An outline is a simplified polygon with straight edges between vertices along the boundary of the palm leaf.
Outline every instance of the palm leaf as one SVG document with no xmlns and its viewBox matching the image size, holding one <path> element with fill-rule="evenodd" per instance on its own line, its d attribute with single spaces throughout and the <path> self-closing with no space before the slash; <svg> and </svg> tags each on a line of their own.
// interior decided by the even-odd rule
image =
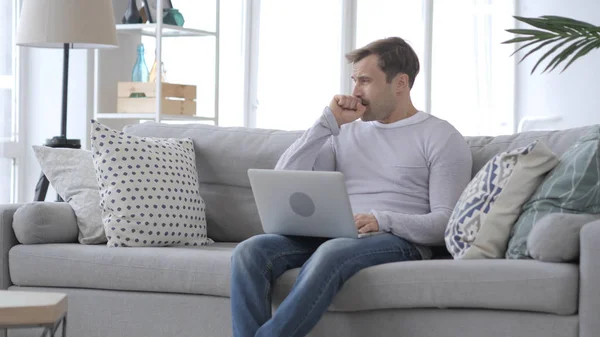
<svg viewBox="0 0 600 337">
<path fill-rule="evenodd" d="M 523 22 L 532 26 L 538 28 L 550 31 L 557 33 L 561 33 L 566 31 L 565 30 L 560 28 L 561 27 L 553 27 L 547 23 L 547 20 L 532 18 L 528 18 L 517 16 L 512 16 L 517 20 Z"/>
<path fill-rule="evenodd" d="M 561 39 L 560 37 L 556 37 L 556 38 L 548 40 L 534 48 L 529 51 L 528 53 L 523 56 L 519 62 L 520 63 L 526 58 L 530 55 L 537 51 L 543 47 L 549 44 Z"/>
<path fill-rule="evenodd" d="M 571 58 L 571 59 L 563 69 L 561 73 L 565 71 L 574 61 L 590 52 L 592 50 L 600 47 L 600 40 L 591 40 L 593 41 L 589 41 L 587 45 L 583 46 L 576 55 Z"/>
<path fill-rule="evenodd" d="M 526 44 L 520 47 L 514 51 L 511 55 L 511 56 L 516 53 L 523 49 L 524 49 L 537 43 L 539 43 L 551 38 L 552 36 L 548 37 L 547 37 L 540 39 L 536 39 L 533 41 L 529 42 Z"/>
<path fill-rule="evenodd" d="M 565 17 L 557 16 L 547 15 L 541 17 L 555 24 L 561 24 L 567 26 L 577 27 L 588 28 L 592 29 L 597 28 L 597 27 L 589 23 Z"/>
<path fill-rule="evenodd" d="M 520 42 L 523 42 L 533 40 L 537 40 L 538 38 L 534 36 L 531 36 L 527 37 L 520 37 L 514 38 L 510 40 L 502 42 L 504 44 Z"/>
<path fill-rule="evenodd" d="M 565 39 L 561 42 L 557 44 L 547 52 L 540 58 L 532 69 L 530 74 L 533 74 L 542 61 L 552 54 L 561 47 L 565 44 L 577 38 L 578 37 L 574 36 L 567 39 Z"/>
<path fill-rule="evenodd" d="M 573 53 L 580 47 L 586 43 L 586 41 L 584 40 L 580 40 L 574 42 L 569 46 L 562 51 L 557 55 L 555 57 L 547 66 L 544 70 L 543 72 L 547 72 L 550 67 L 550 71 L 554 70 L 557 66 L 561 63 L 569 56 Z"/>
<path fill-rule="evenodd" d="M 519 47 L 513 54 L 525 48 L 532 47 L 520 60 L 519 63 L 526 58 L 539 51 L 544 47 L 555 44 L 550 50 L 545 53 L 536 63 L 531 72 L 532 74 L 541 63 L 545 59 L 552 55 L 554 56 L 542 72 L 551 72 L 559 65 L 568 60 L 569 60 L 561 72 L 565 70 L 576 60 L 587 54 L 592 50 L 600 47 L 600 26 L 595 26 L 589 23 L 564 17 L 547 15 L 536 18 L 529 18 L 513 16 L 517 20 L 539 29 L 507 29 L 507 31 L 518 36 L 501 43 L 512 43 L 528 42 Z M 573 42 L 562 50 L 557 50 L 570 42 Z"/>
<path fill-rule="evenodd" d="M 541 30 L 523 29 L 507 29 L 506 31 L 511 33 L 524 35 L 528 35 L 537 36 L 551 34 L 549 33 Z"/>
</svg>

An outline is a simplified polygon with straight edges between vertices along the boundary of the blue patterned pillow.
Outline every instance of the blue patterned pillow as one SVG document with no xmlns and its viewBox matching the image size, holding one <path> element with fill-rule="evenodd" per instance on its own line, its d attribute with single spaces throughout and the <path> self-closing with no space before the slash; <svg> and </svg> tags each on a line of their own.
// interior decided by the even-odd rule
<svg viewBox="0 0 600 337">
<path fill-rule="evenodd" d="M 527 239 L 534 223 L 551 213 L 566 213 L 577 214 L 581 213 L 594 214 L 600 213 L 600 155 L 599 151 L 600 137 L 600 127 L 596 127 L 582 137 L 570 148 L 563 154 L 558 165 L 548 175 L 543 182 L 523 207 L 523 211 L 518 220 L 514 225 L 505 258 L 514 259 L 526 259 L 530 257 L 527 247 Z"/>
<path fill-rule="evenodd" d="M 445 240 L 448 251 L 457 259 L 500 258 L 504 256 L 511 228 L 521 211 L 521 207 L 536 189 L 543 179 L 544 175 L 557 165 L 558 161 L 557 157 L 542 143 L 536 141 L 527 146 L 498 154 L 488 161 L 467 186 L 456 205 L 451 216 L 445 232 Z"/>
</svg>

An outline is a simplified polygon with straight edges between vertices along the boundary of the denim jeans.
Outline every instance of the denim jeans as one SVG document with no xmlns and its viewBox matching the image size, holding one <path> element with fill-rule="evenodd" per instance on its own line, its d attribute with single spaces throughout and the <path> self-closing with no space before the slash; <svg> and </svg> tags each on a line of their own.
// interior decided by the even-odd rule
<svg viewBox="0 0 600 337">
<path fill-rule="evenodd" d="M 231 271 L 231 305 L 234 337 L 256 336 L 265 337 L 269 336 L 286 337 L 306 336 L 327 310 L 334 297 L 348 279 L 363 268 L 391 262 L 422 259 L 414 244 L 391 234 L 382 234 L 359 239 L 343 238 L 329 239 L 265 234 L 255 236 L 239 244 L 233 252 Z M 287 270 L 302 267 L 296 281 L 289 294 L 272 317 L 271 306 L 271 290 L 273 282 Z"/>
</svg>

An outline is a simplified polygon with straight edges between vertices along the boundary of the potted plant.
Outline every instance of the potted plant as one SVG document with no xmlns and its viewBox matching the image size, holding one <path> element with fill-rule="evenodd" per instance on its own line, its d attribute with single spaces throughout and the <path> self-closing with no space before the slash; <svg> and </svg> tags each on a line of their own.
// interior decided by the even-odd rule
<svg viewBox="0 0 600 337">
<path fill-rule="evenodd" d="M 559 16 L 543 16 L 536 18 L 529 18 L 513 16 L 517 20 L 539 29 L 507 29 L 506 31 L 519 35 L 511 40 L 503 42 L 505 44 L 512 43 L 527 42 L 516 50 L 513 55 L 520 50 L 530 47 L 530 50 L 521 59 L 519 63 L 529 56 L 547 46 L 553 46 L 542 55 L 530 72 L 533 73 L 544 60 L 551 56 L 554 56 L 546 65 L 545 69 L 541 72 L 551 72 L 558 66 L 566 62 L 566 65 L 562 68 L 561 73 L 569 67 L 574 61 L 587 54 L 592 50 L 600 47 L 600 26 L 595 26 L 589 23 Z M 559 49 L 564 46 L 562 50 Z"/>
</svg>

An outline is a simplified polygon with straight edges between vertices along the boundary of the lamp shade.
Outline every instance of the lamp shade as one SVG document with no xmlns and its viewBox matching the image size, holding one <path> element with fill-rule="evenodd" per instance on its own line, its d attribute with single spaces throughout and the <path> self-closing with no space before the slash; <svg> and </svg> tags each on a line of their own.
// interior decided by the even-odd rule
<svg viewBox="0 0 600 337">
<path fill-rule="evenodd" d="M 65 44 L 70 44 L 70 48 L 81 48 L 85 49 L 113 47 L 117 46 L 116 28 L 112 4 L 112 0 L 23 0 L 22 8 L 17 30 L 16 45 L 49 48 L 63 48 Z"/>
</svg>

